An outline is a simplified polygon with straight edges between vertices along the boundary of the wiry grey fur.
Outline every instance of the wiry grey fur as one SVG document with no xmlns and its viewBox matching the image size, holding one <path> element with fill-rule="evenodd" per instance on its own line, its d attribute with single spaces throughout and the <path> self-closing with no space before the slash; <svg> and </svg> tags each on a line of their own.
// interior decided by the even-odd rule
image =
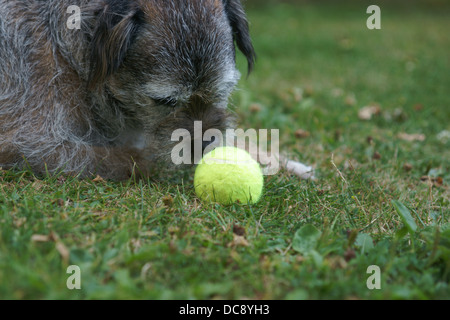
<svg viewBox="0 0 450 320">
<path fill-rule="evenodd" d="M 192 130 L 194 120 L 203 121 L 204 130 L 211 128 L 225 129 L 233 124 L 226 109 L 229 96 L 240 76 L 236 69 L 234 43 L 247 56 L 250 70 L 255 56 L 248 33 L 248 25 L 240 1 L 236 0 L 31 0 L 0 0 L 0 165 L 4 168 L 28 166 L 37 173 L 52 172 L 57 170 L 86 175 L 97 173 L 107 178 L 122 179 L 129 177 L 135 165 L 146 175 L 157 161 L 170 162 L 170 152 L 175 142 L 170 142 L 172 131 L 181 128 Z M 70 16 L 66 9 L 71 5 L 78 5 L 82 11 L 81 30 L 69 29 L 66 24 Z"/>
</svg>

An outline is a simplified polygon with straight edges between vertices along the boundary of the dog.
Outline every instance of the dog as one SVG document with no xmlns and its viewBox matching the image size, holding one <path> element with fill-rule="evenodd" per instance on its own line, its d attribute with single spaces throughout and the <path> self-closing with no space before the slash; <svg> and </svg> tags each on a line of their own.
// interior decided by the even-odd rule
<svg viewBox="0 0 450 320">
<path fill-rule="evenodd" d="M 249 26 L 243 6 L 239 0 L 56 0 L 40 1 L 0 0 L 0 166 L 4 169 L 13 168 L 29 168 L 37 174 L 62 171 L 84 177 L 97 174 L 106 179 L 123 180 L 138 172 L 143 176 L 151 176 L 160 163 L 171 164 L 170 155 L 175 142 L 171 140 L 172 131 L 182 128 L 192 133 L 195 121 L 201 121 L 203 130 L 213 129 L 224 130 L 235 127 L 234 120 L 227 108 L 228 100 L 240 77 L 236 64 L 236 49 L 240 50 L 247 60 L 249 73 L 252 69 L 256 58 L 249 31 Z M 310 168 L 293 161 L 284 161 L 284 166 L 293 173 L 309 176 Z M 79 28 L 68 28 L 69 5 L 80 9 Z"/>
</svg>

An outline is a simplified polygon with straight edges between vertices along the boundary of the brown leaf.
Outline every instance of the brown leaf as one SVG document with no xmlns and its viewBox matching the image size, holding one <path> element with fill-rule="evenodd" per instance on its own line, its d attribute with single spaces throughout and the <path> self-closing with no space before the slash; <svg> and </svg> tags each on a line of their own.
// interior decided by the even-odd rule
<svg viewBox="0 0 450 320">
<path fill-rule="evenodd" d="M 106 181 L 99 175 L 98 175 L 91 181 L 96 182 L 103 183 Z"/>
<path fill-rule="evenodd" d="M 249 108 L 250 112 L 255 113 L 257 113 L 261 111 L 262 109 L 261 105 L 256 103 L 254 103 L 249 106 Z"/>
<path fill-rule="evenodd" d="M 371 106 L 366 106 L 359 110 L 358 115 L 359 119 L 367 121 L 367 120 L 371 120 L 374 115 L 378 115 L 381 113 L 381 109 L 379 106 L 373 105 Z"/>
<path fill-rule="evenodd" d="M 33 242 L 47 242 L 51 240 L 49 236 L 48 235 L 44 235 L 34 234 L 36 235 L 32 235 L 31 240 Z"/>
<path fill-rule="evenodd" d="M 354 250 L 349 248 L 345 253 L 344 256 L 345 261 L 348 262 L 356 257 L 356 254 Z"/>
<path fill-rule="evenodd" d="M 403 166 L 403 169 L 407 172 L 411 171 L 413 169 L 413 165 L 409 163 L 405 163 Z"/>
<path fill-rule="evenodd" d="M 423 134 L 415 134 L 399 133 L 397 136 L 399 139 L 410 142 L 419 141 L 424 141 L 426 138 L 427 137 Z"/>
<path fill-rule="evenodd" d="M 419 104 L 414 105 L 414 107 L 413 107 L 415 111 L 419 111 L 423 110 L 424 107 L 423 104 L 417 103 Z"/>
<path fill-rule="evenodd" d="M 234 224 L 233 227 L 233 233 L 239 236 L 245 236 L 246 232 L 245 228 L 241 227 L 241 226 Z"/>
<path fill-rule="evenodd" d="M 310 132 L 307 131 L 302 129 L 299 129 L 295 131 L 295 137 L 298 139 L 306 138 L 310 136 Z"/>
<path fill-rule="evenodd" d="M 444 178 L 440 177 L 423 176 L 419 179 L 424 182 L 425 182 L 430 186 L 441 187 L 443 184 L 443 179 Z"/>
<path fill-rule="evenodd" d="M 380 153 L 375 151 L 373 155 L 373 159 L 376 160 L 380 160 L 382 157 Z"/>
<path fill-rule="evenodd" d="M 233 239 L 228 245 L 228 247 L 235 247 L 239 246 L 248 247 L 249 245 L 248 241 L 245 238 L 245 237 L 237 235 L 233 233 Z"/>
</svg>

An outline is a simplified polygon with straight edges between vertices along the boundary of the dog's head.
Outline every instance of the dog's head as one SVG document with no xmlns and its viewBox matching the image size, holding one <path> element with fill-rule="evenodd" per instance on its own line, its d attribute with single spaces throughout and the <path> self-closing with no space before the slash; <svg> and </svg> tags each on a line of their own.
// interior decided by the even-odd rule
<svg viewBox="0 0 450 320">
<path fill-rule="evenodd" d="M 228 99 L 240 76 L 235 65 L 236 45 L 247 59 L 249 72 L 253 66 L 255 55 L 250 38 L 248 24 L 240 0 L 103 0 L 95 2 L 95 16 L 90 48 L 90 73 L 88 84 L 91 90 L 102 86 L 129 112 L 137 117 L 145 131 L 147 144 L 162 154 L 167 154 L 169 147 L 174 145 L 170 141 L 173 130 L 184 128 L 192 132 L 194 121 L 202 121 L 203 129 L 216 128 L 222 130 L 229 126 L 229 117 L 226 111 Z"/>
</svg>

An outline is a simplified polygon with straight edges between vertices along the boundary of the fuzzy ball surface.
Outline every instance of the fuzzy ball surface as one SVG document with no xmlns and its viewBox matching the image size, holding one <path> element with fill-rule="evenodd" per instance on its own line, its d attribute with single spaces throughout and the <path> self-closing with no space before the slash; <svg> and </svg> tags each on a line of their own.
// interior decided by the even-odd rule
<svg viewBox="0 0 450 320">
<path fill-rule="evenodd" d="M 194 185 L 197 196 L 204 201 L 215 202 L 226 205 L 238 202 L 246 204 L 253 204 L 259 201 L 263 191 L 263 175 L 259 164 L 253 159 L 249 153 L 244 150 L 233 147 L 219 147 L 206 154 L 196 168 L 194 179 Z"/>
</svg>

